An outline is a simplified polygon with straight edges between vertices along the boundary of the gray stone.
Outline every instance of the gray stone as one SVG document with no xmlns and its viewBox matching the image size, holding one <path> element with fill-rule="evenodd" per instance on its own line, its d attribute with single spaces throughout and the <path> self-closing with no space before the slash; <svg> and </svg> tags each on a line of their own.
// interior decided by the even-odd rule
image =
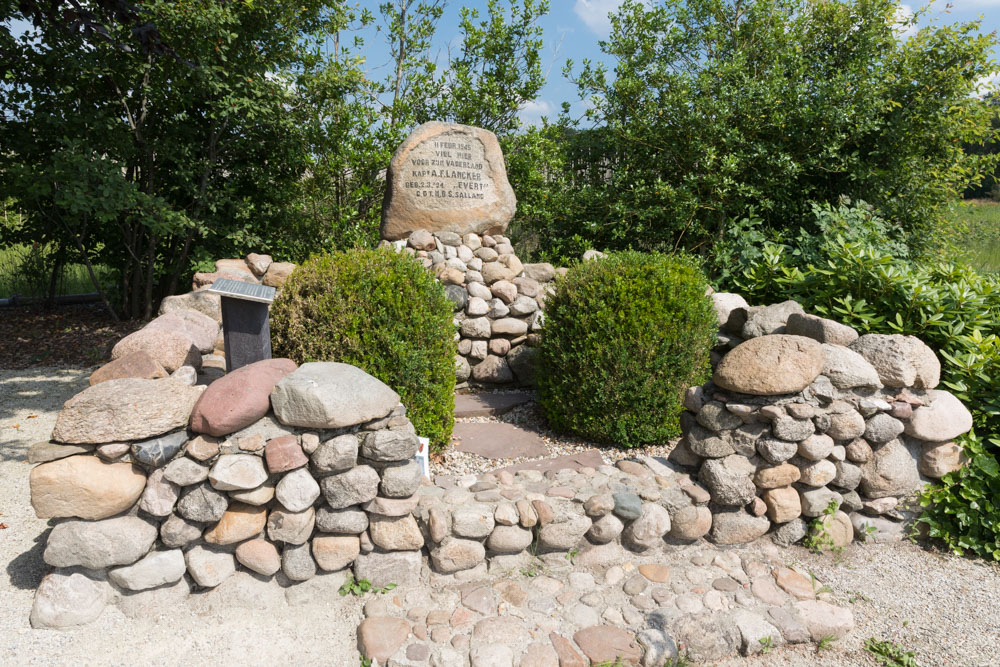
<svg viewBox="0 0 1000 667">
<path fill-rule="evenodd" d="M 851 513 L 850 518 L 856 539 L 861 542 L 890 543 L 901 542 L 906 536 L 906 528 L 905 524 L 878 517 L 867 516 L 859 513 Z"/>
<path fill-rule="evenodd" d="M 209 470 L 208 466 L 202 465 L 187 457 L 183 457 L 172 461 L 164 468 L 164 478 L 169 481 L 180 486 L 187 486 L 203 482 L 208 479 Z"/>
<path fill-rule="evenodd" d="M 321 479 L 320 484 L 323 495 L 332 509 L 340 509 L 370 501 L 377 496 L 380 479 L 378 473 L 372 468 L 368 466 L 358 466 L 345 472 L 328 476 Z"/>
<path fill-rule="evenodd" d="M 354 535 L 362 533 L 368 528 L 368 516 L 364 511 L 354 508 L 339 509 L 335 510 L 327 507 L 321 507 L 316 512 L 315 520 L 317 529 L 323 532 Z"/>
<path fill-rule="evenodd" d="M 779 526 L 771 536 L 772 541 L 777 545 L 783 547 L 788 547 L 804 538 L 807 532 L 807 523 L 801 519 L 793 519 L 793 520 Z"/>
<path fill-rule="evenodd" d="M 804 310 L 801 305 L 794 301 L 789 300 L 784 302 L 754 309 L 750 309 L 747 320 L 742 329 L 741 335 L 744 339 L 749 339 L 767 335 L 787 333 L 786 324 L 791 314 L 804 314 Z"/>
<path fill-rule="evenodd" d="M 422 559 L 420 551 L 403 551 L 385 552 L 373 551 L 369 553 L 362 552 L 354 561 L 354 576 L 356 580 L 368 579 L 374 587 L 383 587 L 393 582 L 401 587 L 418 583 Z"/>
<path fill-rule="evenodd" d="M 764 652 L 765 643 L 768 647 L 778 647 L 785 643 L 782 633 L 773 625 L 758 614 L 744 609 L 737 609 L 732 612 L 731 617 L 740 634 L 740 652 L 744 657 Z"/>
<path fill-rule="evenodd" d="M 737 294 L 729 293 L 712 293 L 711 297 L 713 305 L 720 327 L 730 332 L 739 333 L 747 321 L 749 305 L 743 297 Z"/>
<path fill-rule="evenodd" d="M 452 513 L 452 531 L 457 537 L 476 538 L 485 538 L 493 531 L 495 524 L 493 507 L 485 504 L 469 504 L 456 508 Z"/>
<path fill-rule="evenodd" d="M 865 433 L 866 424 L 863 416 L 855 410 L 851 409 L 843 413 L 828 415 L 830 423 L 824 432 L 835 440 L 852 440 L 861 436 Z"/>
<path fill-rule="evenodd" d="M 213 551 L 199 545 L 192 548 L 185 553 L 185 559 L 187 566 L 187 571 L 198 585 L 207 588 L 213 588 L 220 584 L 235 573 L 235 560 L 232 554 L 219 551 Z"/>
<path fill-rule="evenodd" d="M 740 635 L 736 626 L 724 615 L 703 612 L 703 613 L 682 615 L 672 625 L 672 635 L 677 642 L 685 647 L 687 659 L 697 662 L 714 662 L 730 656 L 736 652 L 740 642 Z M 659 627 L 664 631 L 668 631 L 671 627 Z M 651 617 L 651 624 L 656 621 Z"/>
<path fill-rule="evenodd" d="M 878 413 L 867 421 L 864 436 L 865 440 L 874 445 L 880 445 L 886 443 L 902 434 L 904 430 L 904 424 L 900 421 L 892 417 L 885 413 Z"/>
<path fill-rule="evenodd" d="M 468 294 L 464 287 L 456 285 L 445 285 L 445 292 L 448 299 L 453 302 L 455 311 L 462 311 L 466 306 Z"/>
<path fill-rule="evenodd" d="M 727 410 L 724 404 L 717 401 L 710 401 L 701 408 L 697 415 L 697 421 L 704 427 L 712 431 L 717 432 L 734 429 L 742 425 L 743 421 L 738 416 Z"/>
<path fill-rule="evenodd" d="M 170 548 L 174 548 L 183 547 L 201 538 L 203 530 L 202 526 L 196 523 L 189 521 L 178 515 L 171 515 L 160 527 L 160 538 L 164 545 Z"/>
<path fill-rule="evenodd" d="M 533 540 L 532 531 L 513 525 L 501 525 L 494 528 L 486 542 L 486 548 L 495 553 L 508 554 L 518 553 L 528 548 Z"/>
<path fill-rule="evenodd" d="M 317 572 L 317 566 L 312 554 L 308 543 L 294 545 L 286 545 L 282 552 L 282 571 L 287 578 L 293 581 L 305 581 L 315 576 Z"/>
<path fill-rule="evenodd" d="M 40 441 L 32 444 L 28 454 L 28 463 L 33 464 L 44 463 L 61 459 L 78 454 L 90 454 L 95 448 L 91 445 L 73 445 L 44 441 Z"/>
<path fill-rule="evenodd" d="M 798 455 L 808 460 L 817 461 L 827 458 L 832 452 L 835 446 L 834 440 L 830 436 L 823 434 L 814 434 L 798 443 L 797 450 Z"/>
<path fill-rule="evenodd" d="M 940 378 L 940 363 L 933 351 L 917 338 L 912 336 L 873 334 L 867 334 L 862 336 L 849 347 L 862 355 L 876 370 L 882 383 L 889 387 L 914 387 L 920 389 L 932 389 L 937 386 Z"/>
<path fill-rule="evenodd" d="M 837 469 L 834 463 L 827 459 L 809 462 L 800 466 L 801 475 L 799 481 L 802 484 L 814 487 L 821 487 L 833 481 L 837 474 Z"/>
<path fill-rule="evenodd" d="M 505 358 L 517 381 L 521 384 L 531 386 L 536 384 L 536 373 L 538 361 L 538 348 L 532 347 L 525 344 L 513 346 Z"/>
<path fill-rule="evenodd" d="M 158 467 L 166 465 L 180 450 L 189 438 L 185 430 L 181 430 L 163 436 L 132 444 L 132 456 L 135 461 L 150 467 Z"/>
<path fill-rule="evenodd" d="M 882 383 L 876 370 L 864 357 L 847 347 L 837 345 L 823 344 L 823 350 L 826 360 L 821 374 L 828 378 L 835 388 L 842 389 L 850 389 L 860 387 L 881 388 Z"/>
<path fill-rule="evenodd" d="M 315 525 L 315 510 L 311 507 L 304 511 L 298 512 L 292 512 L 279 508 L 273 509 L 267 516 L 267 535 L 270 540 L 276 542 L 282 542 L 293 545 L 305 544 L 311 536 Z"/>
<path fill-rule="evenodd" d="M 639 518 L 643 511 L 642 499 L 637 494 L 626 492 L 619 492 L 612 494 L 614 505 L 613 511 L 616 516 L 626 521 L 631 521 Z"/>
<path fill-rule="evenodd" d="M 313 505 L 320 495 L 320 486 L 305 468 L 299 468 L 284 475 L 276 486 L 276 496 L 281 505 L 290 511 L 297 512 L 305 510 Z"/>
<path fill-rule="evenodd" d="M 971 414 L 958 398 L 946 391 L 933 390 L 927 392 L 924 396 L 925 405 L 914 408 L 911 420 L 905 424 L 905 434 L 925 441 L 942 442 L 951 440 L 971 430 L 973 423 Z"/>
<path fill-rule="evenodd" d="M 163 314 L 179 310 L 191 309 L 210 317 L 220 324 L 222 320 L 221 311 L 221 297 L 217 294 L 202 289 L 185 294 L 165 297 L 161 302 L 158 314 Z"/>
<path fill-rule="evenodd" d="M 690 451 L 695 455 L 706 458 L 720 458 L 728 456 L 734 453 L 734 446 L 729 439 L 696 424 L 685 424 L 685 440 Z M 682 416 L 682 424 L 687 421 Z"/>
<path fill-rule="evenodd" d="M 544 550 L 550 550 L 567 551 L 577 547 L 592 525 L 591 518 L 580 515 L 571 515 L 564 520 L 557 523 L 550 523 L 543 525 L 538 534 L 538 546 Z"/>
<path fill-rule="evenodd" d="M 714 514 L 712 527 L 709 536 L 711 540 L 717 544 L 724 545 L 749 543 L 763 536 L 769 529 L 771 524 L 767 516 L 754 516 L 740 509 L 733 511 L 718 512 Z"/>
<path fill-rule="evenodd" d="M 453 538 L 444 538 L 441 543 L 430 550 L 429 554 L 432 565 L 436 571 L 446 574 L 467 570 L 476 566 L 485 561 L 485 547 L 479 542 L 474 540 Z"/>
<path fill-rule="evenodd" d="M 606 544 L 618 538 L 624 529 L 624 524 L 620 519 L 612 514 L 607 514 L 596 519 L 586 534 L 591 541 L 598 544 Z"/>
<path fill-rule="evenodd" d="M 378 462 L 386 462 L 407 461 L 413 458 L 420 446 L 417 436 L 411 433 L 399 431 L 383 430 L 364 434 L 359 454 L 366 459 Z"/>
<path fill-rule="evenodd" d="M 784 462 L 793 457 L 798 452 L 798 446 L 796 442 L 767 437 L 758 440 L 756 444 L 757 452 L 768 462 L 776 465 Z"/>
<path fill-rule="evenodd" d="M 73 444 L 99 444 L 146 439 L 186 427 L 194 405 L 203 391 L 203 387 L 191 387 L 172 379 L 123 378 L 108 381 L 92 386 L 77 394 L 65 403 L 57 418 L 52 434 L 52 441 Z"/>
<path fill-rule="evenodd" d="M 803 624 L 796 614 L 791 612 L 784 608 L 780 607 L 770 607 L 767 614 L 770 622 L 779 629 L 786 642 L 790 644 L 807 643 L 811 640 L 808 628 Z"/>
<path fill-rule="evenodd" d="M 157 526 L 141 519 L 129 515 L 96 521 L 69 520 L 57 524 L 48 537 L 43 557 L 46 563 L 55 567 L 67 567 L 80 566 L 95 570 L 134 563 L 149 551 L 157 537 Z"/>
<path fill-rule="evenodd" d="M 874 452 L 872 458 L 862 466 L 860 489 L 865 496 L 875 499 L 890 496 L 904 496 L 918 489 L 921 483 L 916 460 L 900 440 L 896 439 L 889 442 Z"/>
<path fill-rule="evenodd" d="M 803 515 L 811 518 L 820 516 L 825 512 L 831 501 L 835 502 L 838 509 L 842 501 L 842 497 L 838 494 L 825 487 L 801 490 L 799 492 Z"/>
<path fill-rule="evenodd" d="M 849 609 L 837 606 L 818 600 L 803 600 L 795 604 L 795 608 L 814 641 L 818 642 L 828 638 L 840 639 L 854 628 L 853 614 Z"/>
<path fill-rule="evenodd" d="M 231 454 L 220 456 L 212 467 L 209 473 L 209 480 L 213 488 L 222 491 L 234 491 L 255 489 L 268 480 L 268 475 L 261 457 L 249 454 Z"/>
<path fill-rule="evenodd" d="M 341 428 L 363 423 L 386 416 L 399 402 L 399 395 L 383 383 L 360 369 L 350 365 L 334 362 L 312 362 L 304 364 L 281 380 L 272 390 L 271 401 L 274 412 L 279 422 L 286 425 L 307 428 Z"/>
<path fill-rule="evenodd" d="M 389 498 L 407 498 L 413 495 L 419 487 L 423 478 L 422 469 L 416 461 L 410 461 L 402 465 L 385 467 L 382 472 L 380 486 L 380 494 Z"/>
<path fill-rule="evenodd" d="M 180 495 L 180 487 L 164 479 L 165 472 L 162 468 L 153 471 L 147 479 L 145 488 L 139 504 L 141 510 L 154 516 L 161 517 L 170 515 Z"/>
<path fill-rule="evenodd" d="M 472 367 L 472 378 L 478 382 L 493 383 L 508 383 L 513 381 L 514 377 L 506 359 L 503 357 L 492 354 L 487 354 L 481 362 Z"/>
<path fill-rule="evenodd" d="M 350 469 L 357 465 L 357 460 L 360 443 L 357 436 L 350 434 L 344 434 L 323 442 L 319 446 L 312 455 L 310 460 L 312 469 L 316 472 L 322 474 L 334 472 L 342 472 Z"/>
<path fill-rule="evenodd" d="M 257 506 L 264 505 L 271 501 L 275 495 L 275 485 L 271 480 L 254 489 L 228 492 L 231 499 L 251 505 Z"/>
<path fill-rule="evenodd" d="M 780 417 L 773 422 L 772 427 L 772 431 L 775 437 L 782 440 L 796 442 L 803 440 L 815 433 L 815 428 L 811 419 L 795 419 L 791 417 Z"/>
<path fill-rule="evenodd" d="M 671 521 L 669 513 L 662 506 L 652 503 L 645 503 L 642 507 L 642 514 L 628 525 L 623 532 L 623 538 L 632 548 L 647 549 L 652 548 L 662 543 L 662 538 L 671 530 Z"/>
<path fill-rule="evenodd" d="M 29 620 L 32 628 L 62 628 L 85 624 L 95 620 L 101 615 L 111 595 L 110 588 L 107 583 L 90 577 L 78 571 L 55 571 L 45 576 L 41 581 L 35 593 Z"/>
<path fill-rule="evenodd" d="M 812 338 L 822 343 L 844 346 L 848 346 L 858 338 L 858 332 L 850 327 L 832 320 L 804 313 L 791 313 L 788 317 L 786 325 L 786 333 L 794 335 L 800 335 Z"/>
<path fill-rule="evenodd" d="M 835 463 L 836 475 L 832 481 L 835 486 L 847 490 L 854 490 L 859 486 L 861 479 L 861 468 L 845 461 L 839 461 Z"/>
<path fill-rule="evenodd" d="M 746 458 L 738 455 L 734 455 L 719 459 L 710 459 L 705 461 L 699 472 L 699 479 L 706 487 L 715 503 L 726 506 L 743 506 L 756 496 L 756 488 L 752 479 L 755 469 L 754 465 Z"/>
<path fill-rule="evenodd" d="M 150 553 L 137 562 L 131 565 L 110 570 L 108 574 L 110 579 L 120 587 L 134 591 L 140 591 L 176 582 L 182 578 L 186 570 L 186 564 L 183 552 L 179 549 L 173 549 L 168 551 L 158 551 Z"/>
<path fill-rule="evenodd" d="M 369 519 L 370 523 L 368 533 L 372 542 L 376 547 L 388 551 L 408 551 L 420 549 L 424 545 L 424 540 L 416 521 L 412 515 L 408 514 L 401 516 L 387 516 L 372 514 Z"/>
</svg>

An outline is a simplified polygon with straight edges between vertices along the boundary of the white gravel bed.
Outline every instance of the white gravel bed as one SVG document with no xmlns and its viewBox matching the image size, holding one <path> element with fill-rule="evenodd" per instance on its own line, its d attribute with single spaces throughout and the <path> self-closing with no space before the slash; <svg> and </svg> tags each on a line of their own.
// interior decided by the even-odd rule
<svg viewBox="0 0 1000 667">
<path fill-rule="evenodd" d="M 664 444 L 628 449 L 614 447 L 595 443 L 571 434 L 559 434 L 550 429 L 537 403 L 531 402 L 517 406 L 500 417 L 477 417 L 457 419 L 456 422 L 477 423 L 510 423 L 537 432 L 548 451 L 546 455 L 538 457 L 517 457 L 505 459 L 488 459 L 472 454 L 449 449 L 438 459 L 431 463 L 431 475 L 446 474 L 480 474 L 515 464 L 552 458 L 559 456 L 576 454 L 595 449 L 599 450 L 605 463 L 612 464 L 619 460 L 645 456 L 666 456 L 676 443 L 676 439 Z M 495 393 L 524 393 L 515 391 Z"/>
</svg>

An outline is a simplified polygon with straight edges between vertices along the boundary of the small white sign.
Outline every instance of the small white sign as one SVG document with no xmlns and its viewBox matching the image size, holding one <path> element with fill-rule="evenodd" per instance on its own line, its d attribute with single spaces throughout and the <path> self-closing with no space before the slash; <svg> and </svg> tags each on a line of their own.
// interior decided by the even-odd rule
<svg viewBox="0 0 1000 667">
<path fill-rule="evenodd" d="M 429 439 L 425 437 L 418 437 L 420 443 L 420 447 L 417 452 L 415 458 L 419 464 L 423 473 L 426 478 L 430 479 L 429 466 Z"/>
</svg>

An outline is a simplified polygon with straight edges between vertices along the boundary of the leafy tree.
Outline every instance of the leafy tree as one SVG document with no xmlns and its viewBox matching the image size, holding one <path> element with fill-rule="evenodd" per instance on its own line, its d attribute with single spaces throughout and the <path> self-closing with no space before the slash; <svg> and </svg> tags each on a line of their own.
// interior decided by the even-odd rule
<svg viewBox="0 0 1000 667">
<path fill-rule="evenodd" d="M 296 221 L 289 217 L 290 203 L 307 166 L 303 116 L 291 75 L 315 60 L 314 41 L 306 38 L 328 32 L 327 3 L 221 3 L 213 0 L 155 1 L 143 3 L 142 15 L 155 25 L 177 55 L 142 50 L 125 51 L 116 46 L 129 39 L 130 27 L 109 22 L 107 40 L 86 41 L 82 35 L 47 21 L 17 39 L 4 40 L 13 55 L 0 105 L 6 120 L 0 130 L 0 184 L 30 218 L 23 232 L 33 241 L 52 241 L 72 247 L 84 264 L 100 261 L 117 269 L 117 309 L 128 317 L 149 317 L 156 299 L 174 291 L 193 264 L 249 247 L 289 255 L 308 238 L 291 239 Z"/>
<path fill-rule="evenodd" d="M 604 172 L 600 184 L 585 183 L 601 192 L 600 205 L 578 220 L 564 219 L 561 234 L 576 233 L 601 247 L 663 249 L 685 247 L 703 252 L 732 224 L 753 210 L 768 227 L 796 227 L 813 202 L 835 203 L 842 194 L 867 201 L 916 247 L 927 243 L 945 205 L 991 163 L 991 158 L 963 153 L 962 141 L 980 141 L 991 135 L 987 112 L 971 96 L 977 79 L 991 72 L 990 52 L 996 37 L 978 34 L 979 23 L 926 27 L 904 40 L 896 23 L 896 0 L 661 0 L 655 3 L 626 0 L 612 20 L 611 36 L 599 46 L 613 61 L 613 71 L 587 59 L 575 74 L 571 62 L 566 69 L 591 107 L 586 117 L 605 132 L 606 145 L 595 163 Z"/>
<path fill-rule="evenodd" d="M 995 155 L 1000 153 L 1000 111 L 1000 93 L 994 93 L 983 100 L 983 104 L 989 107 L 991 114 L 990 123 L 994 132 L 992 137 L 988 140 L 978 144 L 966 144 L 964 147 L 967 152 L 974 154 Z M 991 198 L 1000 201 L 1000 170 L 995 167 L 993 171 L 985 174 L 981 181 L 971 183 L 963 195 L 967 198 Z"/>
</svg>

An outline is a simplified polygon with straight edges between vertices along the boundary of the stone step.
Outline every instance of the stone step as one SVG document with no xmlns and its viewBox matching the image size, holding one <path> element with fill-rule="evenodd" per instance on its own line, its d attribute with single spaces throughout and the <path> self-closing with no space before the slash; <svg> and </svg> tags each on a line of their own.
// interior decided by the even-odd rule
<svg viewBox="0 0 1000 667">
<path fill-rule="evenodd" d="M 456 451 L 471 453 L 489 459 L 527 458 L 545 456 L 548 452 L 548 448 L 537 433 L 513 424 L 498 422 L 485 422 L 481 423 L 455 423 L 453 436 L 458 442 L 453 446 Z"/>
<path fill-rule="evenodd" d="M 499 416 L 510 412 L 513 408 L 536 400 L 535 394 L 530 392 L 504 393 L 481 392 L 480 393 L 456 394 L 454 415 L 455 419 L 478 417 Z"/>
<path fill-rule="evenodd" d="M 552 470 L 572 469 L 577 470 L 586 467 L 597 468 L 605 464 L 599 450 L 593 449 L 575 454 L 567 455 L 516 464 L 501 469 L 513 473 L 522 470 L 536 470 L 544 472 Z"/>
</svg>

